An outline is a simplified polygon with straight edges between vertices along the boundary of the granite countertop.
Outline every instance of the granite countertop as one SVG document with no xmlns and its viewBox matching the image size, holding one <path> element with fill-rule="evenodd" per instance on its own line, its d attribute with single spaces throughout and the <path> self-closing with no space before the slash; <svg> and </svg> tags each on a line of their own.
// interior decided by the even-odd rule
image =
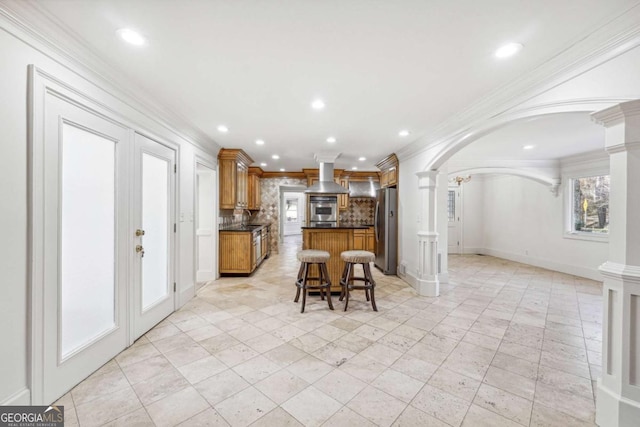
<svg viewBox="0 0 640 427">
<path fill-rule="evenodd" d="M 301 228 L 304 229 L 325 229 L 329 230 L 338 229 L 366 229 L 370 227 L 370 225 L 363 224 L 341 223 L 338 226 L 334 227 L 328 227 L 316 226 L 307 224 L 303 224 Z"/>
<path fill-rule="evenodd" d="M 272 225 L 269 223 L 253 223 L 245 226 L 237 225 L 222 227 L 219 228 L 219 231 L 240 232 L 251 232 L 265 228 Z"/>
</svg>

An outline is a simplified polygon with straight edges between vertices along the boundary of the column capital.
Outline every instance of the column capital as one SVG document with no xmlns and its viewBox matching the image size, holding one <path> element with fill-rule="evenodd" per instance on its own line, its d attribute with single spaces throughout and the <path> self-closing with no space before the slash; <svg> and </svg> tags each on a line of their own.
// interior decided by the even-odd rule
<svg viewBox="0 0 640 427">
<path fill-rule="evenodd" d="M 601 111 L 591 114 L 592 120 L 604 126 L 606 130 L 605 145 L 605 149 L 611 154 L 640 149 L 640 100 L 635 100 L 618 104 Z"/>
<path fill-rule="evenodd" d="M 615 105 L 606 109 L 592 113 L 591 116 L 593 121 L 606 127 L 610 127 L 621 123 L 625 120 L 632 117 L 640 117 L 640 100 L 634 100 Z"/>
<path fill-rule="evenodd" d="M 428 189 L 435 189 L 436 185 L 436 182 L 439 171 L 435 170 L 429 170 L 427 171 L 422 171 L 415 173 L 418 177 L 418 188 L 421 189 L 427 188 Z"/>
</svg>

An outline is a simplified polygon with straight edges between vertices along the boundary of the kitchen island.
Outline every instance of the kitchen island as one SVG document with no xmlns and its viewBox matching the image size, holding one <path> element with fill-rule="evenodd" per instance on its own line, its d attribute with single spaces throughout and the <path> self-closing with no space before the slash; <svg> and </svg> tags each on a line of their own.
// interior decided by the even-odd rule
<svg viewBox="0 0 640 427">
<path fill-rule="evenodd" d="M 331 291 L 340 293 L 340 278 L 344 267 L 344 263 L 340 257 L 341 252 L 349 250 L 364 249 L 354 245 L 354 234 L 355 230 L 367 230 L 371 227 L 367 225 L 351 224 L 346 224 L 335 227 L 322 227 L 302 226 L 303 244 L 303 249 L 310 249 L 323 250 L 329 252 L 330 256 L 327 266 L 331 282 Z M 316 266 L 312 266 L 308 275 L 316 278 L 318 274 Z"/>
</svg>

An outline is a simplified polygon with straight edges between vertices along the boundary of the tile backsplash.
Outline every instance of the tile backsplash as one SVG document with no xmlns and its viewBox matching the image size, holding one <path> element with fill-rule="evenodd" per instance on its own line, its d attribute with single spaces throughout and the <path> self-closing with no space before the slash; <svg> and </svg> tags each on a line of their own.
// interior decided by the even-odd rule
<svg viewBox="0 0 640 427">
<path fill-rule="evenodd" d="M 376 199 L 370 198 L 349 198 L 349 206 L 347 210 L 340 212 L 340 222 L 345 223 L 365 225 L 372 225 L 374 221 Z"/>
</svg>

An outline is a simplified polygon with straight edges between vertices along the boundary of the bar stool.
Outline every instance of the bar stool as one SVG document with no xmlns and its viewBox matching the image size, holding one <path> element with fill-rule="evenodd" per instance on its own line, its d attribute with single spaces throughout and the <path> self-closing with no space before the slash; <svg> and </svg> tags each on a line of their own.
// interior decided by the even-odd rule
<svg viewBox="0 0 640 427">
<path fill-rule="evenodd" d="M 324 300 L 324 294 L 326 291 L 329 308 L 332 310 L 334 309 L 331 299 L 331 293 L 330 288 L 331 286 L 330 277 L 325 263 L 330 259 L 330 253 L 325 251 L 317 250 L 302 250 L 297 253 L 297 258 L 301 263 L 296 282 L 297 290 L 294 302 L 298 302 L 301 291 L 303 291 L 303 296 L 302 301 L 301 312 L 303 314 L 306 302 L 307 290 L 313 290 L 318 289 L 322 300 Z M 315 263 L 318 267 L 318 277 L 308 277 L 309 267 Z M 317 281 L 317 284 L 310 284 L 309 281 Z"/>
<path fill-rule="evenodd" d="M 373 310 L 378 311 L 376 306 L 374 293 L 375 283 L 372 277 L 369 263 L 375 261 L 375 254 L 371 252 L 360 250 L 353 250 L 349 251 L 345 251 L 341 253 L 341 259 L 346 263 L 340 281 L 341 289 L 340 302 L 346 297 L 344 311 L 346 311 L 348 306 L 349 300 L 350 290 L 357 289 L 361 289 L 365 290 L 366 299 L 371 302 Z M 363 268 L 364 277 L 353 277 L 355 264 L 361 264 Z M 365 282 L 361 285 L 355 285 L 353 281 L 360 281 Z"/>
</svg>

